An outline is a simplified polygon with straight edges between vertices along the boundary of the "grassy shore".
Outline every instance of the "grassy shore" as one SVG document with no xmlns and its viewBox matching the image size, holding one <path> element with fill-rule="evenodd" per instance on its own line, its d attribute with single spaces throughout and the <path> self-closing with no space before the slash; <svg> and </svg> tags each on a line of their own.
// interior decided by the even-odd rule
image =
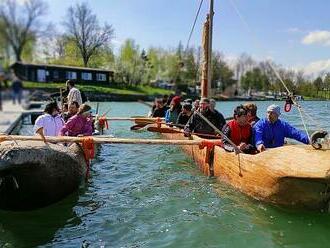
<svg viewBox="0 0 330 248">
<path fill-rule="evenodd" d="M 115 85 L 113 86 L 109 86 L 93 84 L 80 84 L 76 86 L 85 92 L 108 94 L 112 94 L 133 95 L 142 95 L 149 96 L 169 94 L 173 93 L 172 91 L 159 88 L 156 88 L 148 86 L 143 86 L 131 87 L 123 88 Z M 56 91 L 56 89 L 62 88 L 66 87 L 64 83 L 51 83 L 29 82 L 25 81 L 23 84 L 25 89 L 48 89 L 52 91 Z"/>
</svg>

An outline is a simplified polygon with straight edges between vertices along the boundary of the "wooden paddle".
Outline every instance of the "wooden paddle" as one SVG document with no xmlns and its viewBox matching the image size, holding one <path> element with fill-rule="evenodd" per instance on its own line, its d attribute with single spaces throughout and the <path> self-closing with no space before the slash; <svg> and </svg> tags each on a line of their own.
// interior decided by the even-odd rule
<svg viewBox="0 0 330 248">
<path fill-rule="evenodd" d="M 138 144 L 159 145 L 201 145 L 204 140 L 173 140 L 151 139 L 131 139 L 103 137 L 94 137 L 90 136 L 82 137 L 58 136 L 46 136 L 45 138 L 47 142 L 54 143 L 68 143 L 73 142 L 78 143 L 82 143 L 85 138 L 92 138 L 95 144 Z M 9 135 L 0 135 L 0 142 L 7 141 L 13 141 L 11 140 L 20 141 L 44 141 L 42 137 L 36 136 L 31 136 Z M 214 143 L 216 146 L 216 139 Z"/>
<path fill-rule="evenodd" d="M 136 116 L 135 123 L 138 124 L 131 127 L 131 130 L 138 130 L 144 127 L 149 124 L 152 124 L 157 122 L 157 118 L 152 118 L 140 117 Z M 171 124 L 174 126 L 180 127 L 184 127 L 186 125 L 178 124 Z M 234 119 L 232 118 L 234 117 L 228 117 L 224 119 L 227 121 Z M 161 124 L 167 124 L 169 123 L 161 122 Z M 160 118 L 163 120 L 164 120 L 164 118 Z"/>
<path fill-rule="evenodd" d="M 153 104 L 148 103 L 142 100 L 138 100 L 138 102 L 145 105 L 149 107 L 153 107 Z"/>
<path fill-rule="evenodd" d="M 180 133 L 184 134 L 184 131 L 180 129 L 177 129 L 169 127 L 160 127 L 160 128 L 153 126 L 149 126 L 148 128 L 147 126 L 147 131 L 153 132 L 164 133 Z M 204 136 L 202 137 L 216 138 L 220 139 L 222 137 L 215 135 L 211 134 L 199 133 L 194 132 L 190 133 L 193 135 Z"/>
</svg>

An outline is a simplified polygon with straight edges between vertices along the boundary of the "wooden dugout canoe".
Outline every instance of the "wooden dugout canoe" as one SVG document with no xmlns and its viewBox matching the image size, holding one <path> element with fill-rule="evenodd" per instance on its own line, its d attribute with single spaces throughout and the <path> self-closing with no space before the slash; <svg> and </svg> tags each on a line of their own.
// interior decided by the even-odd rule
<svg viewBox="0 0 330 248">
<path fill-rule="evenodd" d="M 0 209 L 19 211 L 24 210 L 30 210 L 43 207 L 49 205 L 58 201 L 77 190 L 79 186 L 85 177 L 87 168 L 82 148 L 75 143 L 68 147 L 61 145 L 51 144 L 47 144 L 37 141 L 17 141 L 17 143 L 5 141 L 0 143 Z"/>
<path fill-rule="evenodd" d="M 256 155 L 242 154 L 237 155 L 234 153 L 227 152 L 222 148 L 217 146 L 207 152 L 207 148 L 200 149 L 198 146 L 182 146 L 183 150 L 196 162 L 200 169 L 205 175 L 217 177 L 220 180 L 236 188 L 242 192 L 256 199 L 280 205 L 312 209 L 324 209 L 329 207 L 330 195 L 330 150 L 316 150 L 310 146 L 304 145 L 289 145 L 272 149 L 268 149 L 264 152 Z M 162 133 L 165 130 L 161 130 L 161 134 L 165 139 L 188 139 L 181 133 Z M 201 139 L 193 135 L 191 139 Z M 171 129 L 167 127 L 162 127 L 162 129 Z"/>
</svg>

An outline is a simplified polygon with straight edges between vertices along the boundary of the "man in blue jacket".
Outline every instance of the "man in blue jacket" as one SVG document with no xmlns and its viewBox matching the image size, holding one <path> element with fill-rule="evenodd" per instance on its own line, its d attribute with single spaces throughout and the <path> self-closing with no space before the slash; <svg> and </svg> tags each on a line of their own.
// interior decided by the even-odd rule
<svg viewBox="0 0 330 248">
<path fill-rule="evenodd" d="M 267 107 L 267 118 L 264 118 L 258 121 L 254 127 L 255 137 L 255 143 L 258 151 L 261 152 L 268 148 L 272 148 L 279 147 L 284 145 L 284 138 L 289 138 L 294 139 L 301 142 L 305 144 L 309 144 L 309 138 L 307 134 L 295 128 L 285 121 L 279 119 L 280 114 L 280 107 L 274 104 Z"/>
</svg>

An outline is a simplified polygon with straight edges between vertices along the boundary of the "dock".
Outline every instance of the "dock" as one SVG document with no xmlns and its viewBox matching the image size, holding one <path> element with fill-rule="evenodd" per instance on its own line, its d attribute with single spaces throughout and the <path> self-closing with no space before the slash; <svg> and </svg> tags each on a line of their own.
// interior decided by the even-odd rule
<svg viewBox="0 0 330 248">
<path fill-rule="evenodd" d="M 34 114 L 42 113 L 42 111 L 40 108 L 42 103 L 31 103 L 31 105 L 38 106 L 39 104 L 39 107 L 27 110 L 22 107 L 22 106 L 18 104 L 14 104 L 10 101 L 4 101 L 2 104 L 3 111 L 0 111 L 0 133 L 11 134 L 12 134 L 15 129 L 19 126 L 24 116 L 29 114 L 36 113 Z"/>
</svg>

